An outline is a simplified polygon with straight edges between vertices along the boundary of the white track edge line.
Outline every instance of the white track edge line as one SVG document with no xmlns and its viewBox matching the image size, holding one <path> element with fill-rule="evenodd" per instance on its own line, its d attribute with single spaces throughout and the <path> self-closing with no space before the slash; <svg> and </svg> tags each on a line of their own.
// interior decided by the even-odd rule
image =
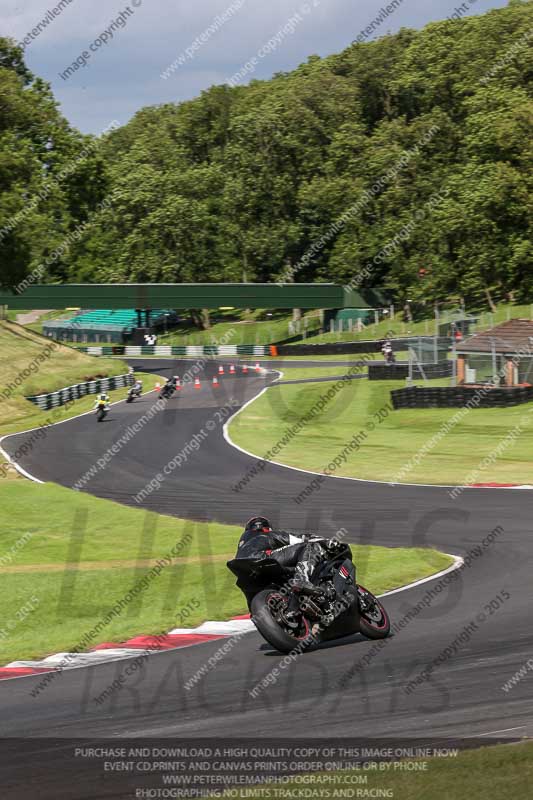
<svg viewBox="0 0 533 800">
<path fill-rule="evenodd" d="M 434 580 L 460 568 L 461 568 L 465 560 L 461 557 L 445 553 L 454 560 L 454 563 L 447 568 L 434 574 L 381 594 L 377 595 L 378 599 L 405 591 Z M 149 658 L 189 647 L 194 647 L 211 643 L 206 641 L 206 642 L 185 645 L 181 647 L 171 648 L 164 650 L 155 650 L 147 654 L 147 658 Z M 116 660 L 124 661 L 129 659 L 126 658 L 122 659 L 110 659 L 109 661 L 101 660 L 94 664 L 83 664 L 66 668 L 59 671 L 61 673 L 74 669 L 86 669 L 95 666 L 111 663 Z M 35 678 L 40 675 L 44 675 L 59 672 L 57 669 L 50 669 L 28 675 L 8 677 L 0 679 L 0 685 L 3 680 L 19 680 L 27 678 Z M 220 637 L 225 638 L 236 635 L 243 636 L 248 635 L 257 631 L 251 630 L 236 634 L 232 632 Z M 0 669 L 10 669 L 7 666 Z"/>
<path fill-rule="evenodd" d="M 452 565 L 434 574 L 412 582 L 403 586 L 386 592 L 377 596 L 380 598 L 389 596 L 418 586 L 437 579 L 461 568 L 464 564 L 464 560 L 462 557 L 447 553 L 442 553 L 445 555 L 453 559 Z"/>
<path fill-rule="evenodd" d="M 6 457 L 8 461 L 12 464 L 17 471 L 30 480 L 36 483 L 43 484 L 47 481 L 43 481 L 32 475 L 11 458 L 1 445 L 3 441 L 11 437 L 20 435 L 42 429 L 43 426 L 36 426 L 36 427 L 4 435 L 0 439 L 0 454 Z M 51 423 L 48 427 L 54 427 L 63 424 L 90 414 L 94 414 L 94 410 L 80 413 L 66 419 Z M 126 403 L 125 399 L 111 402 L 109 407 L 122 403 Z M 145 396 L 152 393 L 157 392 L 157 389 L 152 389 L 142 394 Z"/>
<path fill-rule="evenodd" d="M 448 554 L 444 554 L 454 559 L 454 563 L 444 570 L 435 574 L 390 591 L 377 596 L 384 597 L 401 592 L 438 578 L 460 567 L 464 562 L 462 558 Z M 256 455 L 245 450 L 233 442 L 229 436 L 228 427 L 231 422 L 249 405 L 256 400 L 272 386 L 267 386 L 242 406 L 228 419 L 223 428 L 223 433 L 225 441 L 231 446 L 247 455 L 260 460 Z M 279 462 L 270 461 L 272 464 L 305 473 L 310 474 L 320 475 L 323 473 L 317 473 L 283 464 Z M 367 481 L 363 479 L 338 476 L 330 476 L 342 479 L 360 482 L 366 482 L 383 485 L 389 485 L 384 482 L 376 481 Z M 93 413 L 92 410 L 52 424 L 57 425 Z M 42 481 L 32 476 L 24 471 L 6 455 L 11 463 L 30 479 L 42 484 Z M 395 484 L 395 486 L 433 486 L 437 488 L 450 488 L 445 486 L 439 486 L 432 484 Z M 30 432 L 39 428 L 33 428 L 28 430 L 6 435 L 0 438 L 0 445 L 2 441 L 8 437 Z M 283 376 L 283 372 L 276 370 L 265 370 L 265 373 L 272 372 L 278 372 L 277 383 Z M 8 680 L 30 677 L 35 677 L 36 674 L 40 674 L 44 675 L 50 673 L 42 672 L 31 675 L 23 676 L 19 676 Z M 171 651 L 167 650 L 150 653 L 150 656 L 164 653 Z M 81 665 L 70 669 L 78 669 L 87 668 L 88 665 Z M 115 405 L 126 401 L 125 400 L 117 401 L 110 405 Z M 156 391 L 155 389 L 144 394 L 149 394 Z M 98 663 L 112 663 L 110 662 L 102 661 Z M 0 452 L 6 452 L 4 450 L 0 447 Z M 51 673 L 57 670 L 50 670 Z M 186 645 L 189 646 L 198 646 L 196 645 Z"/>
</svg>

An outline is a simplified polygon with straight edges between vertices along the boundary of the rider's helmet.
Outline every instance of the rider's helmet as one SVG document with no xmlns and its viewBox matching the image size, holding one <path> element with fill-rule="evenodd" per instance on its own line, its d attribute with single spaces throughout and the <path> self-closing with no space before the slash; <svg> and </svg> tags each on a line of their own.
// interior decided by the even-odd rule
<svg viewBox="0 0 533 800">
<path fill-rule="evenodd" d="M 269 520 L 264 517 L 252 517 L 246 524 L 246 531 L 253 531 L 257 533 L 267 533 L 271 531 L 272 527 Z"/>
</svg>

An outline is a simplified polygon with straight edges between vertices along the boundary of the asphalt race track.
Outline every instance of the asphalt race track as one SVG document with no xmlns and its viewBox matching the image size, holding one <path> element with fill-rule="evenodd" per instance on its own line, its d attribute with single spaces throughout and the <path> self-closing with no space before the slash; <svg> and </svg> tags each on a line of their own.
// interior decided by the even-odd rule
<svg viewBox="0 0 533 800">
<path fill-rule="evenodd" d="M 238 492 L 235 488 L 257 461 L 224 440 L 221 409 L 233 402 L 233 413 L 273 381 L 275 375 L 224 376 L 218 390 L 211 385 L 218 363 L 209 362 L 202 370 L 200 391 L 188 385 L 87 484 L 87 492 L 138 507 L 134 497 L 202 428 L 209 427 L 209 436 L 187 461 L 139 504 L 144 508 L 204 522 L 211 520 L 239 524 L 253 514 L 267 514 L 276 526 L 331 535 L 343 527 L 349 531 L 349 541 L 390 546 L 429 546 L 464 557 L 499 525 L 504 530 L 406 626 L 389 640 L 363 669 L 356 666 L 376 645 L 359 637 L 318 650 L 293 661 L 274 684 L 253 699 L 249 692 L 280 660 L 256 633 L 243 637 L 228 656 L 189 692 L 182 685 L 217 650 L 218 642 L 152 656 L 138 678 L 100 707 L 90 701 L 116 677 L 116 663 L 66 671 L 36 699 L 29 694 L 39 677 L 0 682 L 0 737 L 219 737 L 228 736 L 293 737 L 357 735 L 406 738 L 416 736 L 518 738 L 533 736 L 533 702 L 530 675 L 507 693 L 500 688 L 532 656 L 533 491 L 469 489 L 453 500 L 445 487 L 397 486 L 330 478 L 300 506 L 294 499 L 314 476 L 270 463 Z M 99 426 L 91 414 L 54 426 L 19 464 L 35 477 L 71 487 L 116 439 L 156 401 L 155 394 L 146 394 L 138 403 L 114 405 L 107 419 Z M 431 582 L 387 597 L 385 603 L 393 621 L 398 622 L 435 584 Z M 408 694 L 402 687 L 455 640 L 469 625 L 470 633 L 416 690 Z M 132 360 L 134 367 L 161 374 L 184 374 L 191 361 Z M 47 750 L 44 741 L 32 757 L 42 780 L 61 752 Z M 276 386 L 267 390 L 274 412 L 284 416 L 287 426 L 298 419 L 297 409 L 285 409 Z M 358 383 L 348 382 L 330 406 L 334 415 Z M 4 440 L 1 446 L 12 456 L 28 434 L 21 433 Z M 50 795 L 43 788 L 40 798 L 63 797 L 59 781 Z M 262 454 L 261 433 L 258 429 L 256 452 Z M 510 599 L 489 605 L 504 592 Z M 120 796 L 92 792 L 83 797 Z"/>
</svg>

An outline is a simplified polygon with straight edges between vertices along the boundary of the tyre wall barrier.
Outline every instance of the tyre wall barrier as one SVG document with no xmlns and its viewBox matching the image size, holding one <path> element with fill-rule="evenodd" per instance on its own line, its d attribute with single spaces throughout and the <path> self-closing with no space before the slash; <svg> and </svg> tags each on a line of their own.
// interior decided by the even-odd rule
<svg viewBox="0 0 533 800">
<path fill-rule="evenodd" d="M 369 365 L 368 372 L 368 376 L 369 380 L 403 380 L 409 377 L 409 365 L 405 363 Z M 448 361 L 435 364 L 427 364 L 422 366 L 422 370 L 414 364 L 412 372 L 414 378 L 421 378 L 434 379 L 448 377 L 452 376 L 453 364 L 451 361 Z"/>
<path fill-rule="evenodd" d="M 455 387 L 419 387 L 415 386 L 391 391 L 391 398 L 392 404 L 395 410 L 407 408 L 453 408 L 457 407 L 480 408 L 489 408 L 508 407 L 533 401 L 533 386 L 527 386 L 488 388 L 459 386 Z"/>
<path fill-rule="evenodd" d="M 225 345 L 173 346 L 169 345 L 115 346 L 93 346 L 89 345 L 77 349 L 90 355 L 101 356 L 119 355 L 124 356 L 149 356 L 153 355 L 162 357 L 181 356 L 199 357 L 206 356 L 235 356 L 240 355 L 261 356 L 270 355 L 269 345 Z"/>
<path fill-rule="evenodd" d="M 49 410 L 64 405 L 69 402 L 80 398 L 86 395 L 94 394 L 104 391 L 108 391 L 133 385 L 135 381 L 134 377 L 132 373 L 107 378 L 99 379 L 78 384 L 47 394 L 27 397 L 26 399 L 38 406 L 42 410 Z"/>
<path fill-rule="evenodd" d="M 279 356 L 302 355 L 310 356 L 317 355 L 352 354 L 380 352 L 385 339 L 379 340 L 364 340 L 355 342 L 339 343 L 318 344 L 276 345 Z M 404 351 L 418 342 L 421 336 L 390 339 L 394 353 Z M 451 349 L 451 339 L 447 337 L 439 337 L 437 343 L 438 350 Z"/>
</svg>

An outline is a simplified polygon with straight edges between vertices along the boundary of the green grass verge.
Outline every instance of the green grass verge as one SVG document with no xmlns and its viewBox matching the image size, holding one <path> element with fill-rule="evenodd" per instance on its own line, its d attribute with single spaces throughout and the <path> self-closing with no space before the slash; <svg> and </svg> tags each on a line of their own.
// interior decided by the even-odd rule
<svg viewBox="0 0 533 800">
<path fill-rule="evenodd" d="M 59 311 L 55 310 L 42 315 L 39 320 L 33 323 L 28 323 L 24 325 L 24 327 L 37 333 L 43 335 L 43 326 L 48 321 L 55 321 L 63 319 L 70 319 L 74 316 L 73 312 Z"/>
<path fill-rule="evenodd" d="M 226 340 L 228 344 L 273 344 L 290 338 L 289 327 L 290 315 L 278 315 L 268 321 L 257 321 L 253 318 L 263 312 L 258 311 L 248 315 L 243 314 L 246 320 L 240 319 L 217 322 L 207 331 L 198 331 L 190 326 L 175 330 L 159 339 L 159 344 L 210 344 L 226 337 L 232 332 L 231 339 Z M 314 315 L 309 317 L 309 329 L 305 340 L 289 343 L 293 345 L 306 344 L 319 344 L 381 339 L 388 335 L 396 337 L 409 336 L 433 336 L 436 332 L 435 319 L 431 317 L 415 322 L 404 322 L 398 314 L 393 321 L 385 320 L 377 324 L 370 324 L 361 332 L 354 331 L 318 333 L 319 319 Z M 479 318 L 478 329 L 486 329 L 514 317 L 533 318 L 533 305 L 514 305 L 502 303 L 497 306 L 496 312 L 483 311 L 478 314 Z"/>
<path fill-rule="evenodd" d="M 0 405 L 0 437 L 8 434 L 65 420 L 92 409 L 94 404 L 94 395 L 89 395 L 68 405 L 48 411 L 41 411 L 24 396 L 54 391 L 88 379 L 124 374 L 128 371 L 128 365 L 120 359 L 100 358 L 88 356 L 69 347 L 59 346 L 47 357 L 43 357 L 46 348 L 51 342 L 19 326 L 0 322 L 0 349 L 2 356 L 0 363 L 0 395 L 5 394 Z M 139 374 L 146 391 L 150 390 L 161 377 L 156 375 Z M 125 388 L 109 392 L 112 402 L 124 399 L 129 391 Z M 35 369 L 27 377 L 23 377 L 24 371 L 30 368 L 33 363 Z"/>
<path fill-rule="evenodd" d="M 231 338 L 225 342 L 229 344 L 273 344 L 290 338 L 289 325 L 293 315 L 283 310 L 273 310 L 271 317 L 265 320 L 265 310 L 256 309 L 248 312 L 224 311 L 218 310 L 212 314 L 214 322 L 208 331 L 200 331 L 189 322 L 185 322 L 167 334 L 159 337 L 159 344 L 197 345 L 216 343 L 231 332 Z M 350 331 L 318 333 L 319 319 L 316 311 L 303 314 L 309 317 L 308 335 L 305 341 L 310 344 L 356 341 L 368 339 L 380 339 L 388 334 L 397 337 L 409 335 L 418 336 L 436 334 L 434 316 L 415 322 L 404 322 L 398 313 L 393 321 L 385 320 L 377 324 L 371 323 L 361 332 Z M 499 303 L 495 312 L 471 309 L 469 313 L 479 317 L 478 329 L 487 329 L 512 317 L 533 319 L 533 304 L 516 305 L 507 303 Z M 63 310 L 54 310 L 45 314 L 35 323 L 24 326 L 40 333 L 44 322 L 50 319 L 71 318 L 74 313 Z M 24 314 L 29 312 L 7 309 L 8 320 L 15 321 L 18 314 Z M 446 315 L 445 309 L 442 313 L 443 320 Z M 291 344 L 302 344 L 302 340 Z"/>
<path fill-rule="evenodd" d="M 153 566 L 153 561 L 166 556 L 175 544 L 190 533 L 191 542 L 182 553 L 182 560 L 164 568 L 135 601 L 110 622 L 95 641 L 120 641 L 137 634 L 166 632 L 173 627 L 195 625 L 206 619 L 224 619 L 245 611 L 245 602 L 224 562 L 234 554 L 241 528 L 213 523 L 201 524 L 149 513 L 65 489 L 52 484 L 36 485 L 21 481 L 0 484 L 0 506 L 10 511 L 0 517 L 0 554 L 4 557 L 0 569 L 3 596 L 0 641 L 0 665 L 21 658 L 31 658 L 73 648 Z M 373 591 L 380 592 L 434 573 L 452 563 L 449 557 L 428 549 L 393 549 L 377 547 L 353 546 L 360 581 Z M 79 563 L 72 569 L 72 547 L 76 541 L 80 549 Z M 36 607 L 20 621 L 21 610 L 29 603 Z M 192 610 L 184 619 L 179 613 L 187 607 Z"/>
<path fill-rule="evenodd" d="M 303 367 L 280 368 L 276 367 L 274 371 L 284 373 L 281 382 L 295 380 L 302 380 L 314 378 L 325 378 L 333 376 L 341 376 L 347 374 L 351 367 L 340 366 L 336 367 L 332 365 L 325 367 L 313 367 L 309 368 Z M 366 374 L 366 368 L 362 368 L 361 373 Z"/>
<path fill-rule="evenodd" d="M 394 320 L 384 320 L 377 324 L 369 324 L 363 331 L 350 333 L 349 331 L 311 335 L 306 341 L 310 344 L 357 341 L 372 339 L 381 339 L 388 335 L 395 337 L 410 336 L 433 336 L 437 332 L 434 316 L 415 322 L 406 322 L 401 319 L 401 315 L 397 314 Z M 478 330 L 484 330 L 512 318 L 520 318 L 533 319 L 533 305 L 517 305 L 502 303 L 497 306 L 495 313 L 485 310 L 478 312 L 471 310 L 471 315 L 479 317 Z M 446 310 L 441 315 L 445 322 Z"/>
<path fill-rule="evenodd" d="M 48 411 L 42 411 L 32 403 L 24 399 L 16 415 L 12 418 L 9 417 L 8 410 L 4 407 L 0 413 L 0 437 L 13 433 L 57 423 L 94 409 L 95 395 L 88 395 L 67 405 Z M 164 378 L 155 374 L 135 373 L 135 377 L 142 379 L 144 392 L 148 392 L 153 389 L 157 381 L 164 382 Z M 128 387 L 107 392 L 112 403 L 125 399 L 128 392 Z M 0 480 L 2 476 L 0 472 Z"/>
<path fill-rule="evenodd" d="M 55 320 L 64 318 L 69 319 L 73 317 L 73 312 L 69 312 L 65 310 L 52 310 L 41 314 L 36 322 L 24 324 L 24 328 L 35 332 L 42 335 L 43 323 L 50 320 Z M 7 319 L 12 322 L 17 323 L 19 315 L 25 315 L 32 312 L 29 310 L 16 310 L 8 309 L 7 314 Z"/>
<path fill-rule="evenodd" d="M 321 473 L 356 434 L 362 431 L 366 436 L 333 473 L 337 475 L 387 481 L 456 484 L 486 482 L 533 483 L 533 444 L 531 404 L 504 409 L 472 409 L 445 435 L 439 436 L 420 461 L 405 472 L 405 466 L 457 413 L 458 409 L 411 409 L 391 412 L 379 423 L 378 412 L 390 403 L 390 390 L 403 387 L 404 381 L 374 382 L 354 380 L 347 383 L 332 401 L 278 453 L 276 461 Z M 235 418 L 230 427 L 230 436 L 236 444 L 261 457 L 281 439 L 286 431 L 317 403 L 330 387 L 329 383 L 277 386 L 270 389 Z M 520 424 L 524 429 L 498 453 L 493 452 L 499 444 L 508 440 L 509 432 Z M 257 452 L 257 429 L 261 429 L 261 451 Z M 484 458 L 490 456 L 492 462 L 483 469 L 480 465 Z M 447 381 L 431 381 L 430 385 L 444 385 Z M 369 432 L 369 424 L 376 426 Z"/>
<path fill-rule="evenodd" d="M 88 356 L 73 349 L 58 345 L 51 351 L 46 349 L 54 343 L 22 327 L 5 322 L 0 322 L 0 349 L 2 356 L 0 363 L 0 395 L 3 401 L 0 411 L 0 435 L 12 430 L 14 424 L 33 416 L 33 406 L 24 397 L 49 392 L 89 379 L 123 374 L 129 370 L 124 361 L 113 359 L 99 359 Z"/>
<path fill-rule="evenodd" d="M 425 763 L 428 767 L 423 771 L 409 771 L 393 765 L 413 762 L 396 762 L 386 771 L 374 770 L 354 770 L 335 773 L 335 783 L 319 783 L 320 775 L 306 783 L 288 782 L 281 785 L 267 784 L 255 791 L 246 788 L 246 798 L 274 798 L 306 796 L 297 794 L 304 789 L 317 793 L 306 795 L 317 797 L 393 797 L 397 800 L 436 800 L 501 800 L 506 797 L 515 800 L 530 800 L 533 783 L 533 745 L 528 743 L 513 745 L 501 745 L 462 752 L 457 757 L 445 758 L 431 758 L 416 763 Z M 366 778 L 366 784 L 353 782 Z"/>
<path fill-rule="evenodd" d="M 176 328 L 166 335 L 159 335 L 158 344 L 186 345 L 204 345 L 222 343 L 233 345 L 250 344 L 265 345 L 285 340 L 291 336 L 289 329 L 289 323 L 292 318 L 288 313 L 274 312 L 272 317 L 266 320 L 258 320 L 257 317 L 263 315 L 263 311 L 259 310 L 248 314 L 244 312 L 236 318 L 216 321 L 209 330 L 201 331 L 189 325 Z M 319 318 L 315 315 L 309 316 L 308 329 L 312 332 L 320 326 Z"/>
<path fill-rule="evenodd" d="M 6 313 L 6 317 L 8 321 L 12 322 L 16 322 L 18 314 L 23 315 L 31 312 L 24 310 L 20 310 L 8 309 Z"/>
</svg>

